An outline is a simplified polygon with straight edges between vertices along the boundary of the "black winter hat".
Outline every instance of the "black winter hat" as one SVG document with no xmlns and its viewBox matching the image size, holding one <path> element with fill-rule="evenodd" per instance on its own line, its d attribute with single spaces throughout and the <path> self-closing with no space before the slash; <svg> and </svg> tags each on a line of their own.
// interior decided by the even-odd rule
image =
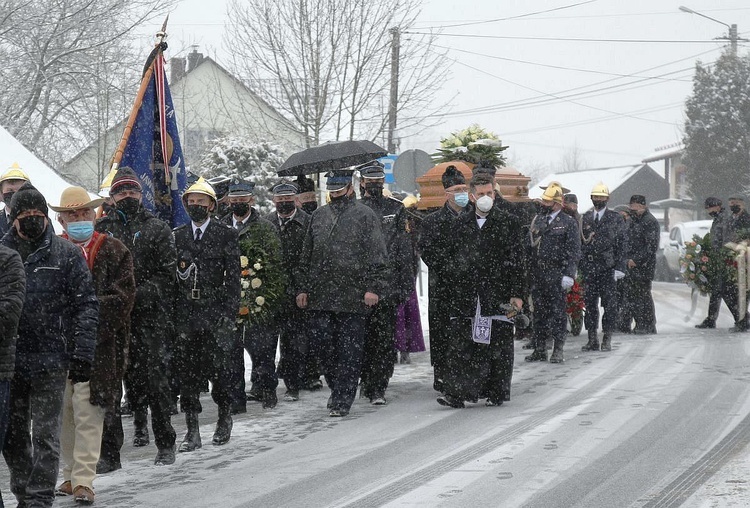
<svg viewBox="0 0 750 508">
<path fill-rule="evenodd" d="M 704 203 L 704 208 L 709 208 L 717 206 L 722 206 L 722 202 L 719 198 L 713 197 L 707 197 Z"/>
<path fill-rule="evenodd" d="M 563 200 L 564 203 L 573 203 L 578 204 L 577 194 L 569 193 L 564 195 Z"/>
<path fill-rule="evenodd" d="M 119 168 L 112 181 L 110 189 L 110 196 L 113 196 L 118 193 L 127 190 L 133 190 L 142 191 L 142 185 L 139 178 L 133 170 L 132 168 L 125 166 Z"/>
<path fill-rule="evenodd" d="M 314 192 L 315 190 L 315 181 L 303 175 L 299 175 L 296 181 L 299 188 L 299 193 Z"/>
<path fill-rule="evenodd" d="M 644 207 L 647 203 L 645 196 L 641 195 L 632 195 L 629 202 L 631 204 L 637 204 L 644 205 Z"/>
<path fill-rule="evenodd" d="M 455 165 L 449 165 L 444 172 L 442 176 L 442 184 L 445 189 L 452 187 L 456 185 L 463 185 L 466 183 L 465 178 L 461 172 L 457 169 Z"/>
<path fill-rule="evenodd" d="M 12 197 L 10 205 L 10 222 L 14 221 L 21 212 L 28 210 L 36 210 L 41 211 L 44 215 L 48 215 L 48 208 L 46 200 L 42 194 L 30 183 L 26 182 Z"/>
<path fill-rule="evenodd" d="M 493 166 L 488 166 L 480 164 L 472 169 L 473 175 L 481 174 L 483 173 L 488 174 L 493 177 L 496 176 L 497 168 Z"/>
</svg>

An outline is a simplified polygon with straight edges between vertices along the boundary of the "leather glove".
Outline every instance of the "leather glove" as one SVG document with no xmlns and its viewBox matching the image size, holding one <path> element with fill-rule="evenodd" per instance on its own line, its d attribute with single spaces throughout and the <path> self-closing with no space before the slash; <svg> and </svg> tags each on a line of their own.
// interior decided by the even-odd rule
<svg viewBox="0 0 750 508">
<path fill-rule="evenodd" d="M 574 281 L 571 277 L 565 276 L 562 277 L 562 282 L 561 284 L 563 289 L 570 289 L 574 285 Z"/>
<path fill-rule="evenodd" d="M 625 277 L 625 274 L 622 272 L 618 270 L 614 270 L 614 280 L 617 281 Z"/>
<path fill-rule="evenodd" d="M 70 363 L 68 379 L 70 379 L 73 384 L 84 382 L 88 382 L 90 379 L 91 366 L 89 363 L 79 359 L 73 359 Z"/>
</svg>

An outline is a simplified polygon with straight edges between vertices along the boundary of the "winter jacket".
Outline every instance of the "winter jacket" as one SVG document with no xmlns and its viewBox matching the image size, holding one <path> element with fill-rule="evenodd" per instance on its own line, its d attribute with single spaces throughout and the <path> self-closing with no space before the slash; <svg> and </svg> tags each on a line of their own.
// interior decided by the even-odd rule
<svg viewBox="0 0 750 508">
<path fill-rule="evenodd" d="M 577 269 L 577 264 L 580 257 L 580 238 L 578 225 L 572 217 L 561 211 L 549 222 L 547 214 L 538 214 L 531 223 L 530 233 L 526 236 L 529 256 L 530 275 L 534 287 L 540 288 L 550 284 L 559 287 L 564 275 L 575 280 Z"/>
<path fill-rule="evenodd" d="M 136 292 L 135 304 L 132 314 L 132 324 L 137 327 L 144 318 L 154 322 L 162 322 L 171 310 L 168 308 L 174 291 L 175 267 L 176 254 L 173 234 L 168 225 L 142 207 L 132 219 L 127 219 L 123 213 L 119 211 L 97 220 L 96 231 L 107 234 L 121 241 L 129 250 L 133 257 Z"/>
<path fill-rule="evenodd" d="M 0 239 L 11 229 L 11 225 L 7 213 L 4 207 L 0 212 Z"/>
<path fill-rule="evenodd" d="M 653 280 L 655 274 L 656 256 L 660 239 L 660 229 L 658 221 L 647 209 L 643 215 L 633 214 L 627 222 L 628 240 L 628 249 L 627 260 L 633 260 L 636 266 L 628 269 L 627 276 L 634 280 L 649 281 Z"/>
<path fill-rule="evenodd" d="M 23 262 L 17 252 L 0 244 L 0 380 L 6 380 L 13 377 L 15 365 L 16 340 L 19 321 L 24 303 L 26 279 Z"/>
<path fill-rule="evenodd" d="M 619 213 L 612 210 L 606 209 L 598 224 L 595 223 L 593 210 L 588 211 L 583 215 L 581 223 L 581 233 L 582 241 L 581 252 L 582 256 L 578 266 L 585 279 L 604 272 L 617 270 L 623 273 L 627 273 L 627 261 L 628 245 L 626 233 L 626 226 L 622 217 Z"/>
<path fill-rule="evenodd" d="M 407 218 L 405 209 L 402 203 L 396 199 L 385 197 L 376 198 L 372 197 L 363 197 L 360 202 L 373 210 L 380 219 L 383 234 L 388 254 L 388 258 L 386 274 L 386 290 L 383 295 L 379 295 L 395 304 L 399 304 L 407 300 L 414 288 L 416 269 L 412 241 L 407 230 Z"/>
<path fill-rule="evenodd" d="M 56 236 L 52 227 L 48 225 L 40 246 L 28 256 L 25 262 L 26 282 L 26 295 L 19 327 L 16 354 L 16 371 L 27 375 L 62 369 L 67 370 L 70 359 L 90 364 L 93 362 L 98 320 L 99 303 L 96 297 L 92 279 L 81 249 L 70 242 Z M 0 242 L 17 251 L 20 239 L 13 228 Z"/>
<path fill-rule="evenodd" d="M 506 311 L 501 307 L 509 304 L 511 298 L 522 298 L 524 289 L 522 228 L 518 218 L 494 206 L 488 214 L 484 225 L 480 228 L 473 208 L 462 213 L 455 222 L 450 257 L 456 283 L 453 287 L 449 312 L 452 317 L 472 317 L 476 314 L 477 297 L 481 303 L 482 315 L 503 315 Z"/>
<path fill-rule="evenodd" d="M 750 213 L 743 209 L 739 214 L 735 215 L 730 213 L 726 216 L 726 226 L 724 242 L 737 242 L 740 238 L 739 234 L 742 233 L 746 234 L 750 232 Z"/>
<path fill-rule="evenodd" d="M 134 305 L 136 292 L 132 254 L 119 240 L 103 235 L 103 240 L 93 258 L 87 260 L 91 270 L 96 294 L 99 301 L 99 320 L 94 362 L 90 378 L 90 404 L 113 409 L 119 401 L 122 381 L 126 371 L 130 334 L 131 311 Z M 91 241 L 96 241 L 96 235 Z"/>
<path fill-rule="evenodd" d="M 726 231 L 726 225 L 728 221 L 726 209 L 722 208 L 719 211 L 717 216 L 713 218 L 710 230 L 711 249 L 716 251 L 720 250 L 725 243 Z"/>
<path fill-rule="evenodd" d="M 296 311 L 295 299 L 303 280 L 300 263 L 301 254 L 310 220 L 311 215 L 298 208 L 295 214 L 286 224 L 282 226 L 276 211 L 263 217 L 272 224 L 280 238 L 281 246 L 281 259 L 287 278 L 287 301 L 283 311 Z"/>
<path fill-rule="evenodd" d="M 366 291 L 381 296 L 385 289 L 385 276 L 387 253 L 379 217 L 369 208 L 351 198 L 344 198 L 318 209 L 312 214 L 301 258 L 302 270 L 305 282 L 300 292 L 308 294 L 308 309 L 313 310 L 366 314 L 371 310 L 363 302 Z"/>
</svg>

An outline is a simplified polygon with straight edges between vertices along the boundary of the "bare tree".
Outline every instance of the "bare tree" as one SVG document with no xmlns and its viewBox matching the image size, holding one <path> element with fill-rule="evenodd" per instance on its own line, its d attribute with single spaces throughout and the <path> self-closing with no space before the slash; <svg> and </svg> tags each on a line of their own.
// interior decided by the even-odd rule
<svg viewBox="0 0 750 508">
<path fill-rule="evenodd" d="M 391 36 L 388 29 L 395 27 L 404 30 L 412 26 L 419 12 L 421 0 L 291 0 L 287 1 L 263 0 L 248 2 L 233 0 L 230 10 L 227 44 L 233 53 L 236 72 L 244 77 L 255 91 L 300 126 L 310 146 L 317 144 L 325 137 L 337 139 L 378 138 L 385 130 L 390 78 Z M 438 72 L 444 72 L 439 66 L 440 55 L 433 48 L 431 36 L 412 36 L 402 41 L 399 107 L 400 129 L 408 129 L 443 105 L 435 102 L 435 93 L 439 87 Z"/>
<path fill-rule="evenodd" d="M 49 0 L 45 2 L 22 0 L 0 0 L 0 86 L 4 96 L 0 108 L 0 123 L 30 148 L 52 163 L 60 163 L 100 134 L 103 127 L 122 117 L 124 106 L 132 96 L 145 53 L 144 49 L 133 50 L 129 37 L 135 27 L 161 14 L 173 4 L 175 0 Z"/>
<path fill-rule="evenodd" d="M 587 169 L 588 163 L 583 155 L 583 152 L 577 142 L 576 142 L 566 150 L 560 162 L 559 166 L 561 172 L 572 172 L 581 171 Z"/>
</svg>

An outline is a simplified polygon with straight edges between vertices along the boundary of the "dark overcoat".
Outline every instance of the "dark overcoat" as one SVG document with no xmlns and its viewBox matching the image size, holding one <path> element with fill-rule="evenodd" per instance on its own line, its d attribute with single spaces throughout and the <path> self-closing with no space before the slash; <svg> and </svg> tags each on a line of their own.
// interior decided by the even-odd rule
<svg viewBox="0 0 750 508">
<path fill-rule="evenodd" d="M 660 229 L 658 221 L 647 209 L 642 215 L 633 214 L 627 223 L 628 237 L 628 249 L 627 260 L 633 260 L 636 266 L 627 270 L 628 277 L 634 280 L 650 281 L 654 279 L 656 263 L 656 254 L 658 250 L 660 238 Z"/>
<path fill-rule="evenodd" d="M 12 378 L 15 370 L 15 362 L 16 340 L 19 321 L 24 303 L 26 279 L 23 262 L 17 252 L 7 247 L 0 245 L 0 380 L 7 380 Z"/>
<path fill-rule="evenodd" d="M 581 251 L 582 256 L 578 267 L 586 278 L 609 271 L 617 270 L 623 273 L 627 273 L 627 261 L 628 245 L 624 220 L 620 214 L 612 210 L 606 209 L 598 224 L 595 223 L 593 210 L 589 210 L 583 215 L 581 225 L 582 246 Z"/>
</svg>

